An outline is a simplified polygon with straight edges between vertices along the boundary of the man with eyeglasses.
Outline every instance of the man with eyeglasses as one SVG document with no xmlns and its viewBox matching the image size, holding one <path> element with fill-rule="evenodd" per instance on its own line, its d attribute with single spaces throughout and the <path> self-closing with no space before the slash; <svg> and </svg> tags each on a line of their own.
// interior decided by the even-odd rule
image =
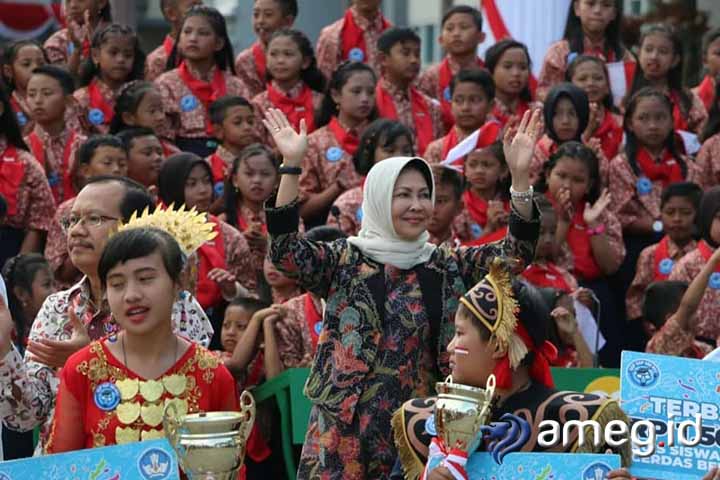
<svg viewBox="0 0 720 480">
<path fill-rule="evenodd" d="M 152 199 L 143 185 L 125 177 L 102 176 L 91 178 L 79 193 L 63 226 L 68 237 L 68 249 L 71 261 L 84 275 L 83 279 L 72 287 L 49 296 L 44 303 L 31 329 L 25 360 L 11 345 L 12 320 L 2 321 L 10 316 L 0 315 L 0 416 L 5 426 L 15 431 L 27 431 L 42 424 L 41 439 L 35 454 L 41 453 L 49 432 L 59 382 L 58 369 L 63 366 L 68 357 L 91 341 L 115 333 L 117 328 L 104 299 L 97 269 L 103 248 L 120 221 L 128 221 L 132 214 L 154 207 Z M 172 317 L 175 330 L 189 339 L 207 347 L 213 334 L 212 326 L 199 304 L 189 293 L 183 292 L 174 305 Z"/>
</svg>

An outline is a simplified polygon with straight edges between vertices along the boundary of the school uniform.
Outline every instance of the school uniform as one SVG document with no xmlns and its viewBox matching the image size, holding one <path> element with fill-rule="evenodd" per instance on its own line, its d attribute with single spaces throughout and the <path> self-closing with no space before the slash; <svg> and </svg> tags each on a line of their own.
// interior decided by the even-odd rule
<svg viewBox="0 0 720 480">
<path fill-rule="evenodd" d="M 102 134 L 108 134 L 110 123 L 114 116 L 115 103 L 118 95 L 118 91 L 112 89 L 97 77 L 92 80 L 88 86 L 76 90 L 73 95 L 77 103 L 80 123 L 84 131 L 87 135 Z"/>
<path fill-rule="evenodd" d="M 316 56 L 319 69 L 329 79 L 339 64 L 345 61 L 359 61 L 369 64 L 379 76 L 381 71 L 378 58 L 377 41 L 383 32 L 392 26 L 390 22 L 379 11 L 373 20 L 369 20 L 358 13 L 356 7 L 352 6 L 347 9 L 343 18 L 322 29 L 316 45 Z"/>
<path fill-rule="evenodd" d="M 506 104 L 497 97 L 495 97 L 492 104 L 491 117 L 498 121 L 503 129 L 512 120 L 520 121 L 526 111 L 542 108 L 542 103 L 535 101 L 530 102 L 520 99 L 519 98 L 514 108 Z"/>
<path fill-rule="evenodd" d="M 43 48 L 48 59 L 51 64 L 67 64 L 75 48 L 74 44 L 70 40 L 68 28 L 63 28 L 50 36 L 44 43 Z M 90 41 L 87 36 L 87 25 L 81 25 L 79 32 L 80 38 L 84 39 L 81 46 L 82 50 L 81 59 L 89 59 L 91 46 Z M 104 25 L 99 25 L 94 29 L 100 29 Z"/>
<path fill-rule="evenodd" d="M 694 239 L 681 247 L 666 235 L 657 244 L 651 245 L 642 250 L 636 264 L 635 276 L 627 292 L 626 305 L 627 318 L 633 320 L 641 317 L 643 308 L 645 291 L 652 282 L 667 280 L 670 275 L 675 264 L 688 253 L 696 248 L 697 243 Z"/>
<path fill-rule="evenodd" d="M 26 96 L 21 94 L 16 88 L 10 95 L 10 103 L 17 120 L 18 124 L 21 129 L 22 135 L 28 135 L 34 127 L 34 122 L 31 116 L 31 110 L 27 102 Z"/>
<path fill-rule="evenodd" d="M 703 144 L 695 159 L 696 173 L 695 182 L 705 190 L 720 184 L 720 132 L 708 138 Z"/>
<path fill-rule="evenodd" d="M 51 221 L 49 227 L 45 245 L 44 255 L 48 262 L 52 271 L 55 275 L 55 285 L 57 290 L 64 290 L 78 283 L 82 278 L 82 273 L 78 271 L 76 277 L 68 281 L 64 282 L 57 277 L 56 273 L 69 258 L 67 237 L 67 233 L 61 225 L 61 222 L 70 215 L 76 197 L 74 197 L 59 204 Z"/>
<path fill-rule="evenodd" d="M 155 81 L 161 93 L 167 118 L 168 130 L 160 133 L 167 138 L 174 139 L 176 145 L 183 151 L 193 152 L 202 157 L 210 155 L 217 147 L 217 143 L 212 136 L 212 127 L 208 112 L 211 103 L 227 95 L 233 95 L 247 97 L 247 89 L 241 81 L 230 73 L 213 66 L 208 73 L 209 82 L 201 79 L 201 75 L 184 61 L 179 67 L 163 74 Z"/>
<path fill-rule="evenodd" d="M 266 77 L 267 67 L 266 54 L 264 48 L 260 42 L 256 41 L 255 43 L 238 54 L 235 61 L 235 68 L 238 76 L 245 85 L 248 91 L 248 100 L 263 92 L 266 88 Z"/>
<path fill-rule="evenodd" d="M 146 57 L 144 78 L 148 81 L 154 81 L 167 70 L 167 61 L 171 54 L 174 47 L 174 40 L 171 36 L 167 35 L 162 44 L 155 49 Z"/>
<path fill-rule="evenodd" d="M 432 140 L 444 136 L 444 131 L 441 108 L 439 103 L 421 92 L 413 86 L 406 89 L 401 88 L 391 83 L 386 78 L 381 78 L 376 87 L 376 103 L 380 117 L 399 121 L 415 133 L 415 149 L 417 154 L 422 156 Z"/>
<path fill-rule="evenodd" d="M 44 169 L 46 176 L 54 197 L 56 205 L 67 199 L 74 197 L 77 193 L 70 177 L 70 173 L 78 148 L 88 139 L 84 135 L 66 124 L 65 129 L 58 135 L 53 137 L 37 123 L 33 130 L 25 139 L 26 144 L 30 147 L 31 153 Z"/>
<path fill-rule="evenodd" d="M 8 144 L 6 137 L 0 137 L 0 185 L 0 193 L 4 198 L 7 204 L 7 213 L 0 230 L 0 265 L 4 264 L 7 259 L 18 254 L 24 238 L 28 230 L 36 230 L 47 232 L 50 226 L 50 222 L 55 211 L 55 204 L 47 180 L 43 171 L 31 154 Z"/>
<path fill-rule="evenodd" d="M 702 102 L 706 110 L 709 112 L 714 104 L 715 98 L 715 87 L 716 89 L 715 79 L 711 75 L 707 74 L 699 84 L 691 90 Z"/>
<path fill-rule="evenodd" d="M 331 208 L 325 225 L 337 228 L 348 236 L 356 236 L 360 231 L 363 215 L 362 205 L 363 199 L 363 189 L 361 185 L 344 192 L 336 199 Z"/>
</svg>

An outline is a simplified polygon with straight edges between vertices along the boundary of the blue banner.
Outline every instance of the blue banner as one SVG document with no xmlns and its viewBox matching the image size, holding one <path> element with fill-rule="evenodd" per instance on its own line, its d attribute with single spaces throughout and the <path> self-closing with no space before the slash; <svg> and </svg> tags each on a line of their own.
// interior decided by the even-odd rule
<svg viewBox="0 0 720 480">
<path fill-rule="evenodd" d="M 610 471 L 621 467 L 620 455 L 612 454 L 547 453 L 511 453 L 504 457 L 502 464 L 496 463 L 489 453 L 477 452 L 470 456 L 466 469 L 470 480 L 604 480 Z"/>
<path fill-rule="evenodd" d="M 625 351 L 622 355 L 621 376 L 621 396 L 623 409 L 633 421 L 630 437 L 637 436 L 633 449 L 634 454 L 631 472 L 637 477 L 668 478 L 675 480 L 695 480 L 702 477 L 711 468 L 720 464 L 720 363 L 684 358 Z M 648 428 L 646 422 L 651 422 L 655 429 Z M 640 426 L 639 421 L 644 421 L 645 425 Z M 698 425 L 701 431 L 699 436 L 697 430 Z"/>
<path fill-rule="evenodd" d="M 0 463 L 0 480 L 25 480 L 29 479 L 60 480 L 179 480 L 178 468 L 175 454 L 166 439 L 161 439 L 115 446 L 81 450 L 65 453 L 4 462 Z"/>
</svg>

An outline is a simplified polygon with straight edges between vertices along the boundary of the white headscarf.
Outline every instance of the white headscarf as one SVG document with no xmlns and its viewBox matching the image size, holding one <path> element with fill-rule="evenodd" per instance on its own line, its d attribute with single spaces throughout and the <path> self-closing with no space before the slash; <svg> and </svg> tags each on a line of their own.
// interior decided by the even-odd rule
<svg viewBox="0 0 720 480">
<path fill-rule="evenodd" d="M 392 217 L 392 203 L 395 184 L 403 168 L 410 162 L 416 162 L 425 170 L 430 181 L 431 198 L 434 206 L 435 192 L 431 169 L 425 161 L 417 157 L 394 157 L 382 161 L 373 166 L 367 176 L 363 190 L 362 217 L 361 228 L 359 234 L 348 238 L 348 243 L 358 248 L 366 256 L 379 263 L 392 265 L 401 269 L 410 269 L 429 260 L 436 247 L 433 243 L 428 243 L 429 235 L 426 230 L 416 239 L 411 241 L 400 238 L 394 229 Z"/>
</svg>

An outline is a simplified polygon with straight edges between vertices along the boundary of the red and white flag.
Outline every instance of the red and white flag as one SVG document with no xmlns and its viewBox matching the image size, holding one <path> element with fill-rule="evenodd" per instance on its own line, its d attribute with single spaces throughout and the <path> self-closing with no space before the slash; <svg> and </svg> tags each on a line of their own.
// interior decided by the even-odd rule
<svg viewBox="0 0 720 480">
<path fill-rule="evenodd" d="M 50 0 L 1 0 L 0 5 L 0 37 L 12 40 L 31 39 L 39 36 L 51 29 L 61 24 L 61 2 Z"/>
</svg>

